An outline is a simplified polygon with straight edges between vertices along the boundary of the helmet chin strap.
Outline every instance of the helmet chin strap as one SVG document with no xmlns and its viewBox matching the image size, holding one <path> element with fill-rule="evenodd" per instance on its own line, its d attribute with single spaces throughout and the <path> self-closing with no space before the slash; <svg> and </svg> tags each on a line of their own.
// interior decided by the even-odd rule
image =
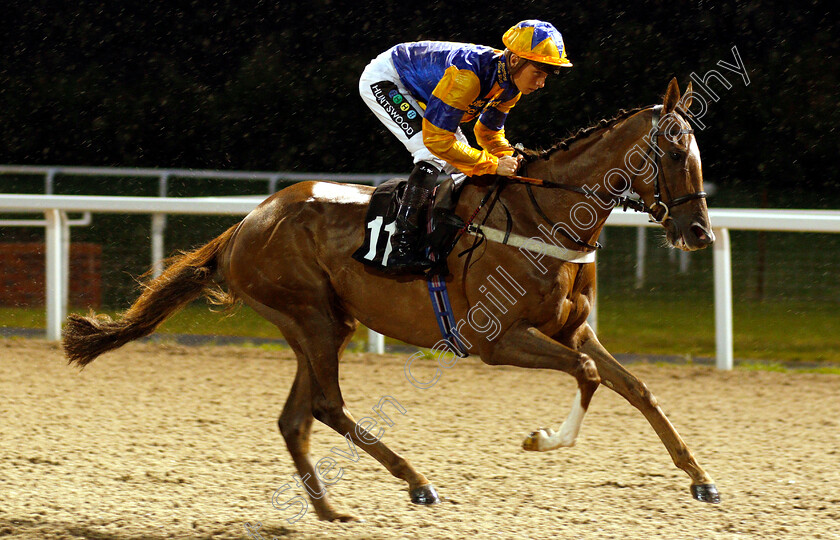
<svg viewBox="0 0 840 540">
<path fill-rule="evenodd" d="M 511 84 L 521 91 L 518 87 L 514 81 L 514 77 L 529 61 L 524 59 L 516 54 L 518 61 L 515 67 L 511 65 L 512 56 L 516 55 L 511 51 L 506 49 L 505 54 L 505 58 L 506 60 Z"/>
<path fill-rule="evenodd" d="M 508 70 L 511 78 L 517 73 L 526 65 L 528 61 L 517 55 L 508 49 L 505 53 L 508 66 Z M 512 66 L 512 57 L 515 56 L 518 60 L 516 67 Z"/>
</svg>

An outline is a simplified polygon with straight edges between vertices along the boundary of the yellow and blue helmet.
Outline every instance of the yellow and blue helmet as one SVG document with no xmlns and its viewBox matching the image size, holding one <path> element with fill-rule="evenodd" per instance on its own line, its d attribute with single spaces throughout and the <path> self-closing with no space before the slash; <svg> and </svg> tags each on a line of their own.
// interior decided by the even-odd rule
<svg viewBox="0 0 840 540">
<path fill-rule="evenodd" d="M 510 28 L 503 36 L 503 42 L 506 48 L 521 58 L 542 64 L 558 67 L 572 67 L 572 63 L 567 58 L 562 37 L 560 33 L 552 24 L 538 20 L 525 20 Z"/>
</svg>

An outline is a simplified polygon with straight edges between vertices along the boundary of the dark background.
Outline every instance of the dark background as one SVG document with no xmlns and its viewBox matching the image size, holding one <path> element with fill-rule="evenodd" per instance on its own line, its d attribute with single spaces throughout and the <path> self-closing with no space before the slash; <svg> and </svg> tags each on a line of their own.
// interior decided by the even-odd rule
<svg viewBox="0 0 840 540">
<path fill-rule="evenodd" d="M 0 36 L 0 163 L 349 172 L 407 172 L 411 158 L 386 132 L 358 97 L 357 80 L 364 66 L 380 52 L 401 41 L 436 39 L 479 43 L 502 48 L 501 36 L 508 27 L 527 17 L 553 22 L 563 34 L 573 67 L 550 81 L 546 89 L 523 99 L 507 121 L 508 138 L 531 147 L 545 146 L 618 110 L 657 102 L 674 75 L 685 89 L 691 71 L 701 75 L 716 68 L 733 84 L 730 90 L 715 86 L 721 98 L 703 119 L 708 128 L 698 133 L 706 180 L 756 193 L 768 186 L 772 206 L 785 206 L 786 193 L 806 191 L 808 206 L 834 205 L 838 183 L 838 24 L 827 2 L 610 2 L 602 0 L 583 2 L 534 1 L 499 3 L 462 1 L 415 3 L 312 0 L 303 2 L 153 2 L 149 4 L 84 1 L 72 3 L 20 2 L 4 9 L 5 30 Z M 736 46 L 752 80 L 747 87 L 737 74 L 716 67 L 718 59 L 734 63 L 731 47 Z"/>
<path fill-rule="evenodd" d="M 708 203 L 713 207 L 840 208 L 840 145 L 838 141 L 838 24 L 827 2 L 635 2 L 563 2 L 538 0 L 512 3 L 459 1 L 415 3 L 310 0 L 305 2 L 186 1 L 149 4 L 82 0 L 71 5 L 40 1 L 4 6 L 0 45 L 0 163 L 321 172 L 409 172 L 411 157 L 374 117 L 358 95 L 358 77 L 374 56 L 401 41 L 436 39 L 479 43 L 501 48 L 503 31 L 522 19 L 538 18 L 552 22 L 562 32 L 573 68 L 550 80 L 546 89 L 521 99 L 505 124 L 510 141 L 542 148 L 617 111 L 659 102 L 672 76 L 685 88 L 691 75 L 717 69 L 733 86 L 728 90 L 713 82 L 721 100 L 711 103 L 697 137 L 703 160 L 705 180 L 718 188 Z M 839 236 L 733 231 L 736 298 L 840 302 L 836 268 L 840 246 Z M 123 308 L 137 295 L 134 277 L 149 268 L 149 216 L 97 214 L 91 226 L 73 228 L 73 242 L 101 244 L 104 304 Z M 672 302 L 692 291 L 706 299 L 711 286 L 711 250 L 691 254 L 691 272 L 679 273 L 674 252 L 658 249 L 661 239 L 649 236 L 650 279 L 639 293 Z M 635 231 L 611 227 L 600 262 L 600 291 L 625 296 L 634 290 Z M 157 196 L 157 180 L 60 175 L 54 193 Z M 168 216 L 166 253 L 204 244 L 240 217 Z M 266 194 L 266 183 L 170 178 L 168 195 Z M 0 176 L 0 192 L 44 193 L 44 178 L 36 175 Z M 3 242 L 43 242 L 43 228 L 3 228 Z M 719 60 L 734 63 L 731 47 L 736 46 L 751 78 L 749 86 L 736 74 L 716 66 Z"/>
</svg>

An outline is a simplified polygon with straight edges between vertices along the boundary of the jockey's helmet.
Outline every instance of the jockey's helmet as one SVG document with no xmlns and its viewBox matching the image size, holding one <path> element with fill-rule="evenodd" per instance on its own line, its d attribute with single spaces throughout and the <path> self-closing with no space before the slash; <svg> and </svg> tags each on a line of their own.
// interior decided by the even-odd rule
<svg viewBox="0 0 840 540">
<path fill-rule="evenodd" d="M 525 20 L 510 28 L 503 36 L 503 43 L 511 52 L 522 58 L 537 64 L 548 72 L 553 73 L 559 73 L 559 67 L 572 67 L 572 63 L 567 58 L 562 36 L 558 30 L 550 23 L 538 20 Z"/>
</svg>

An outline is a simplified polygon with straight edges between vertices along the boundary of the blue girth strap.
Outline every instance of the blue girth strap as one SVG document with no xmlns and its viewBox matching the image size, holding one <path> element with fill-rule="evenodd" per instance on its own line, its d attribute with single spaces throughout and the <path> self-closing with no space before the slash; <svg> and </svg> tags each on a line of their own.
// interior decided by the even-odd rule
<svg viewBox="0 0 840 540">
<path fill-rule="evenodd" d="M 452 347 L 455 354 L 461 358 L 469 356 L 457 332 L 451 305 L 447 291 L 446 282 L 439 276 L 427 277 L 427 283 L 433 309 L 436 316 L 440 331 L 443 337 Z"/>
<path fill-rule="evenodd" d="M 467 348 L 458 334 L 454 316 L 448 294 L 445 280 L 439 275 L 427 276 L 427 283 L 432 305 L 438 324 L 441 333 L 443 337 L 451 346 L 452 352 L 462 359 L 468 356 Z M 436 256 L 427 247 L 427 255 L 434 263 Z M 430 218 L 427 222 L 427 232 L 431 234 L 432 226 L 432 221 Z M 434 201 L 434 194 L 431 199 Z"/>
</svg>

